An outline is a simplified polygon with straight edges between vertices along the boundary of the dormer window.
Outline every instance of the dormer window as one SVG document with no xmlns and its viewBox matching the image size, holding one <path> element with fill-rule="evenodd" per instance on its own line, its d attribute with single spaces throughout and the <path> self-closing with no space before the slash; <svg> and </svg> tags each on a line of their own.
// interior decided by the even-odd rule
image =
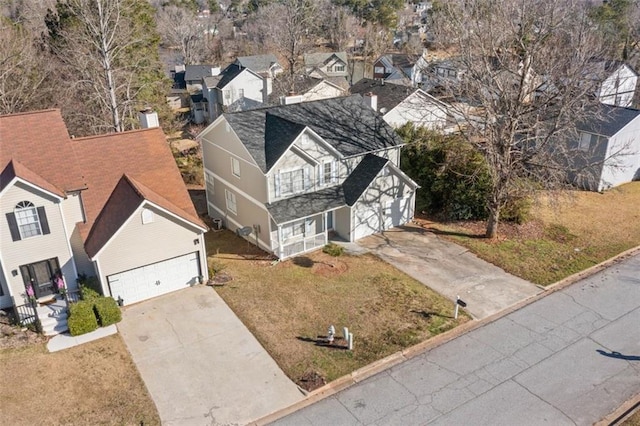
<svg viewBox="0 0 640 426">
<path fill-rule="evenodd" d="M 13 241 L 16 241 L 40 235 L 44 235 L 50 233 L 45 211 L 44 207 L 36 207 L 31 201 L 22 201 L 15 205 L 14 212 L 6 214 L 11 234 Z"/>
</svg>

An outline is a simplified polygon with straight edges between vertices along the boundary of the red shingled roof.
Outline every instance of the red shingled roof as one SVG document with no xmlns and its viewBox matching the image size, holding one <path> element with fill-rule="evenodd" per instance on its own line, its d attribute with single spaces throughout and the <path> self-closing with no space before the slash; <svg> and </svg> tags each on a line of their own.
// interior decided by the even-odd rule
<svg viewBox="0 0 640 426">
<path fill-rule="evenodd" d="M 56 195 L 62 198 L 66 197 L 65 196 L 64 192 L 57 187 L 46 180 L 36 173 L 32 171 L 16 160 L 11 160 L 4 169 L 0 175 L 0 192 L 16 177 L 20 178 L 32 184 Z"/>
<path fill-rule="evenodd" d="M 59 110 L 47 110 L 38 112 L 0 116 L 0 165 L 7 175 L 19 173 L 25 180 L 56 193 L 86 188 L 82 196 L 87 222 L 79 225 L 88 253 L 94 255 L 124 222 L 123 215 L 130 215 L 140 203 L 143 198 L 198 226 L 206 229 L 206 225 L 198 217 L 161 129 L 156 128 L 74 139 L 70 139 Z"/>
</svg>

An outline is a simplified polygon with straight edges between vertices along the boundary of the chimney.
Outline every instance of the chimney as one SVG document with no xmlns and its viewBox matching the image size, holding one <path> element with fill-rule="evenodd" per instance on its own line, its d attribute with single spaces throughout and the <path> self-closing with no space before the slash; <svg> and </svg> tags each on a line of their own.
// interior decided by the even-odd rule
<svg viewBox="0 0 640 426">
<path fill-rule="evenodd" d="M 152 128 L 159 127 L 159 122 L 157 113 L 150 108 L 146 108 L 146 109 L 138 113 L 138 117 L 140 124 L 141 128 L 145 129 L 148 128 Z"/>
<path fill-rule="evenodd" d="M 175 73 L 184 72 L 185 72 L 186 68 L 187 67 L 183 64 L 176 64 L 174 69 Z"/>
<path fill-rule="evenodd" d="M 220 75 L 221 71 L 221 69 L 218 65 L 217 67 L 211 67 L 210 71 L 210 75 L 212 76 L 216 76 Z"/>
<path fill-rule="evenodd" d="M 375 111 L 377 111 L 377 95 L 376 95 L 371 92 L 369 92 L 363 95 L 364 99 L 368 106 L 369 106 Z"/>
</svg>

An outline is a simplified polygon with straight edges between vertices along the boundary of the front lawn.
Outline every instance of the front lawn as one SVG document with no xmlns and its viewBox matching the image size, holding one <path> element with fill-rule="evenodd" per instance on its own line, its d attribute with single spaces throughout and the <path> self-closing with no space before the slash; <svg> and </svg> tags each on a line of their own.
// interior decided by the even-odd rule
<svg viewBox="0 0 640 426">
<path fill-rule="evenodd" d="M 115 335 L 55 353 L 48 353 L 44 343 L 33 344 L 25 347 L 0 350 L 0 418 L 4 424 L 19 425 L 52 425 L 56 424 L 73 425 L 158 425 L 160 421 L 156 408 L 120 336 Z"/>
<path fill-rule="evenodd" d="M 308 389 L 318 385 L 317 381 L 304 381 L 318 375 L 328 382 L 384 357 L 450 329 L 469 320 L 464 314 L 457 321 L 452 318 L 453 303 L 379 259 L 370 255 L 333 257 L 319 251 L 283 262 L 275 262 L 264 253 L 228 231 L 208 232 L 206 240 L 210 264 L 217 270 L 232 277 L 232 281 L 216 289 L 223 298 L 291 379 Z M 336 337 L 342 337 L 342 327 L 347 326 L 354 335 L 354 352 L 338 348 L 346 342 L 337 338 L 333 347 L 323 346 L 323 340 L 330 324 L 336 327 Z"/>
<path fill-rule="evenodd" d="M 513 274 L 535 283 L 547 285 L 592 266 L 640 244 L 640 182 L 633 182 L 602 193 L 576 191 L 555 200 L 542 193 L 532 209 L 532 219 L 524 225 L 501 224 L 499 230 L 500 237 L 494 241 L 480 238 L 484 233 L 485 222 L 444 224 L 417 219 L 422 226 L 467 247 L 479 256 Z"/>
</svg>

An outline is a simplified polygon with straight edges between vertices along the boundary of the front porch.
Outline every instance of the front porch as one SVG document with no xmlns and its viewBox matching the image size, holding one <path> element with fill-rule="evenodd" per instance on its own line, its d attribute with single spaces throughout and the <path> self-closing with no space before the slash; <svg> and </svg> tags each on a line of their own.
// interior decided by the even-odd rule
<svg viewBox="0 0 640 426">
<path fill-rule="evenodd" d="M 282 224 L 277 224 L 272 221 L 271 225 L 273 229 L 270 234 L 271 238 L 271 246 L 274 253 L 278 258 L 282 260 L 302 254 L 322 247 L 328 243 L 329 239 L 329 231 L 333 229 L 333 212 L 331 211 L 292 221 Z"/>
<path fill-rule="evenodd" d="M 16 318 L 19 324 L 26 327 L 31 326 L 37 331 L 46 336 L 53 336 L 68 331 L 67 321 L 69 304 L 79 301 L 79 292 L 67 292 L 65 296 L 55 295 L 49 295 L 41 297 L 33 302 L 20 305 L 16 305 L 14 309 Z"/>
</svg>

